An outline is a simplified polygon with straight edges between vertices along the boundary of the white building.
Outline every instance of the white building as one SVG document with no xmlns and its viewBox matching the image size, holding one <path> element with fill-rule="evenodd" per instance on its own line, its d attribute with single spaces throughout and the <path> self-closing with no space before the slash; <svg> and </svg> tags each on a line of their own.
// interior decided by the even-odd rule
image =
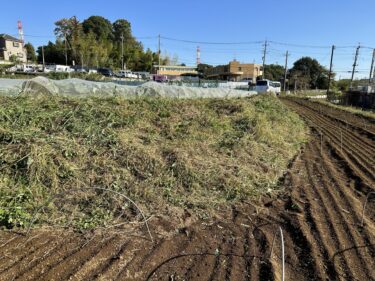
<svg viewBox="0 0 375 281">
<path fill-rule="evenodd" d="M 15 56 L 19 62 L 27 62 L 27 53 L 22 41 L 16 38 L 6 34 L 0 34 L 0 62 L 7 63 L 11 61 L 11 56 Z"/>
</svg>

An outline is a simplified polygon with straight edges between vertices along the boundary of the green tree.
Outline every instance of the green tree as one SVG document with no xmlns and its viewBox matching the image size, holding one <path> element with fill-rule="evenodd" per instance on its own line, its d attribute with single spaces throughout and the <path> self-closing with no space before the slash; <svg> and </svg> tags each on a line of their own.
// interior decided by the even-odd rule
<svg viewBox="0 0 375 281">
<path fill-rule="evenodd" d="M 32 62 L 36 62 L 37 61 L 37 57 L 36 55 L 34 46 L 30 43 L 27 43 L 26 42 L 25 47 L 27 54 L 27 60 Z"/>
<path fill-rule="evenodd" d="M 350 87 L 351 81 L 350 79 L 340 79 L 342 80 L 338 80 L 336 83 L 337 88 L 341 91 L 344 92 L 348 91 Z M 353 86 L 356 87 L 358 84 L 359 86 L 358 80 L 354 80 L 353 82 Z"/>
<path fill-rule="evenodd" d="M 65 56 L 65 39 L 68 50 L 67 49 L 68 55 L 68 61 L 72 63 L 72 60 L 79 61 L 78 46 L 80 40 L 82 35 L 82 26 L 76 16 L 69 18 L 64 18 L 59 20 L 55 22 L 55 26 L 54 32 L 57 37 L 57 39 L 61 41 L 64 45 L 64 49 L 63 51 Z"/>
<path fill-rule="evenodd" d="M 147 49 L 141 56 L 141 63 L 140 70 L 144 70 L 150 72 L 152 71 L 153 65 L 157 64 L 158 62 L 158 58 L 157 53 L 152 52 L 150 49 Z"/>
<path fill-rule="evenodd" d="M 293 67 L 290 72 L 290 76 L 298 80 L 300 87 L 311 88 L 315 88 L 326 89 L 328 86 L 328 70 L 321 65 L 319 63 L 317 60 L 310 57 L 302 57 L 294 63 Z M 334 73 L 331 78 L 334 79 Z"/>
<path fill-rule="evenodd" d="M 107 19 L 103 17 L 99 16 L 90 16 L 90 17 L 82 22 L 82 24 L 83 32 L 87 34 L 91 32 L 95 35 L 97 40 L 113 40 L 113 33 L 112 26 L 111 22 Z"/>
<path fill-rule="evenodd" d="M 123 19 L 118 19 L 120 20 L 116 20 L 113 24 L 113 37 L 117 42 L 121 42 L 122 35 L 124 37 L 124 41 L 134 40 L 134 39 L 131 32 L 131 25 L 127 20 Z"/>
<path fill-rule="evenodd" d="M 59 39 L 54 43 L 50 41 L 47 45 L 43 46 L 44 48 L 44 53 L 45 61 L 48 65 L 50 63 L 61 64 L 65 64 L 64 44 L 62 40 Z M 40 63 L 43 59 L 42 58 L 42 47 L 40 46 L 37 51 L 38 55 L 38 60 Z"/>
<path fill-rule="evenodd" d="M 283 80 L 284 76 L 284 67 L 279 65 L 274 64 L 270 64 L 265 66 L 265 71 L 264 75 L 265 79 L 276 81 L 280 81 Z"/>
<path fill-rule="evenodd" d="M 68 49 L 68 62 L 72 63 L 73 59 L 78 64 L 89 66 L 104 66 L 117 68 L 121 68 L 122 54 L 122 38 L 124 45 L 124 62 L 129 69 L 136 70 L 144 70 L 151 71 L 153 65 L 158 63 L 158 56 L 150 50 L 144 51 L 143 45 L 134 38 L 131 31 L 131 25 L 126 19 L 118 19 L 112 24 L 109 20 L 99 16 L 92 16 L 88 18 L 81 23 L 74 15 L 73 17 L 61 19 L 55 22 L 55 34 L 57 38 L 56 43 L 49 42 L 45 49 L 45 53 L 46 61 L 50 63 L 65 63 L 65 42 Z M 168 64 L 170 61 L 169 55 L 162 58 L 162 64 Z M 41 48 L 38 48 L 38 58 L 41 62 Z"/>
<path fill-rule="evenodd" d="M 15 63 L 20 63 L 20 60 L 18 56 L 13 54 L 13 56 L 12 54 L 9 58 L 10 62 Z"/>
</svg>

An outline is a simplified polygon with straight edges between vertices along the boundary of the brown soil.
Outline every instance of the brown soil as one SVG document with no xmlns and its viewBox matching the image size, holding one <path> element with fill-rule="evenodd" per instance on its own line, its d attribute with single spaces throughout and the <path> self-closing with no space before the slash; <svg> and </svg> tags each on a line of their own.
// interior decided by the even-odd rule
<svg viewBox="0 0 375 281">
<path fill-rule="evenodd" d="M 281 280 L 281 253 L 279 236 L 276 241 L 272 259 L 270 253 L 274 234 L 281 225 L 285 241 L 286 268 L 285 280 L 375 280 L 375 196 L 371 196 L 366 212 L 364 228 L 360 226 L 363 203 L 367 194 L 375 189 L 375 122 L 348 113 L 304 100 L 283 99 L 285 103 L 300 114 L 311 128 L 311 140 L 291 165 L 282 182 L 285 186 L 285 192 L 276 198 L 269 198 L 257 203 L 244 202 L 228 209 L 218 210 L 219 216 L 209 223 L 201 221 L 177 228 L 164 218 L 154 218 L 149 221 L 156 242 L 151 242 L 143 228 L 131 234 L 103 230 L 93 235 L 82 235 L 60 230 L 35 230 L 26 235 L 13 232 L 2 232 L 0 238 L 0 280 Z"/>
</svg>

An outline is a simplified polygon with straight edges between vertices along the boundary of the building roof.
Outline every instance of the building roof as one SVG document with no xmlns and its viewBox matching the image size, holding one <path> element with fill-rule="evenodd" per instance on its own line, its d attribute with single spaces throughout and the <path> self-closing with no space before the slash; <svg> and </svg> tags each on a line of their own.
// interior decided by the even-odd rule
<svg viewBox="0 0 375 281">
<path fill-rule="evenodd" d="M 194 66 L 189 66 L 173 65 L 154 65 L 155 68 L 165 67 L 169 68 L 182 69 L 189 69 L 193 68 L 195 69 L 198 67 Z"/>
<path fill-rule="evenodd" d="M 14 37 L 7 34 L 0 34 L 0 38 L 4 38 L 5 40 L 18 42 L 21 43 L 22 43 L 22 41 Z"/>
</svg>

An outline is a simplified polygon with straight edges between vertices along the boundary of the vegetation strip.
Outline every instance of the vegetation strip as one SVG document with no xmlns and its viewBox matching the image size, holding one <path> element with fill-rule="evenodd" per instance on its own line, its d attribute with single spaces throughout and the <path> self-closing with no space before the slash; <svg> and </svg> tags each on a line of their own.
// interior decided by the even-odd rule
<svg viewBox="0 0 375 281">
<path fill-rule="evenodd" d="M 307 139 L 304 124 L 295 113 L 288 110 L 278 99 L 271 96 L 259 96 L 247 99 L 209 99 L 205 100 L 145 99 L 126 100 L 119 98 L 97 98 L 77 99 L 39 96 L 0 97 L 0 174 L 0 224 L 8 228 L 27 225 L 31 220 L 37 224 L 59 225 L 81 229 L 105 226 L 132 220 L 139 214 L 128 200 L 112 194 L 117 192 L 129 196 L 146 214 L 173 215 L 172 219 L 178 220 L 178 213 L 185 209 L 201 218 L 210 217 L 219 205 L 256 197 L 278 189 L 278 180 L 287 168 L 288 163 Z M 113 192 L 96 189 L 91 191 L 89 187 L 99 187 Z"/>
</svg>

